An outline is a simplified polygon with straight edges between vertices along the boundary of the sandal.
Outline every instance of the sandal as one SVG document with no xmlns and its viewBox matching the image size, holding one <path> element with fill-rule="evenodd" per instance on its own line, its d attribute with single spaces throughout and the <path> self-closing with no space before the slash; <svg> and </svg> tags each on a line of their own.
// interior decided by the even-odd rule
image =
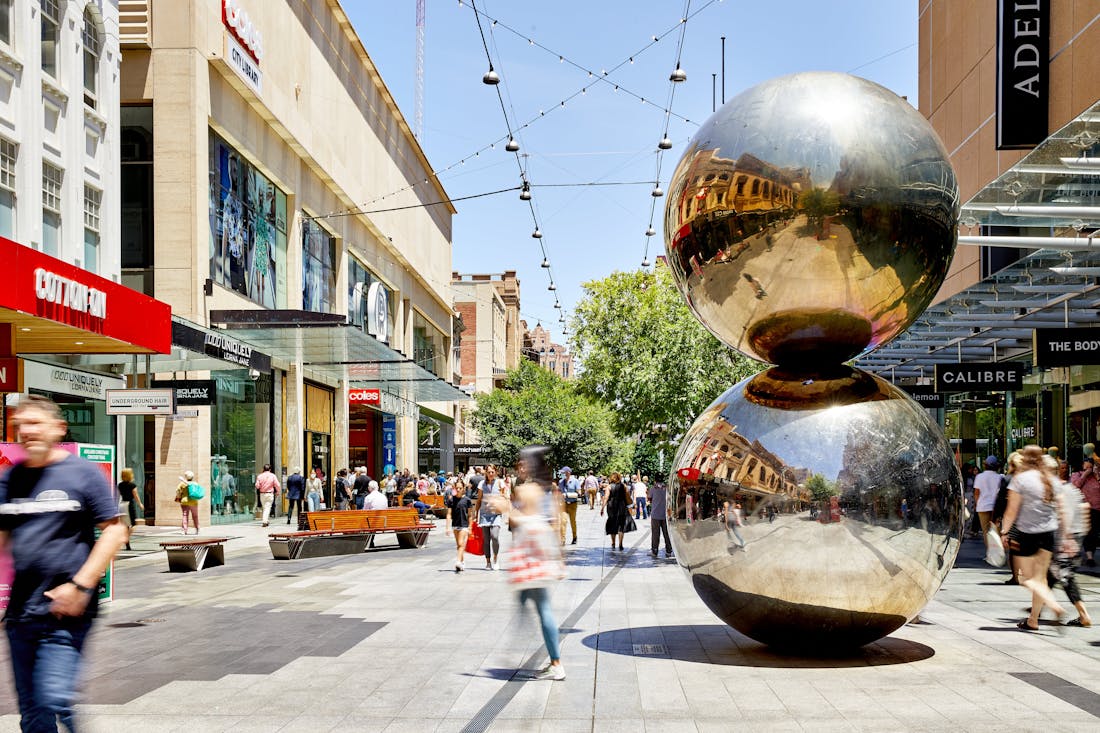
<svg viewBox="0 0 1100 733">
<path fill-rule="evenodd" d="M 1017 623 L 1016 626 L 1019 630 L 1023 631 L 1034 632 L 1039 630 L 1038 627 L 1033 628 L 1028 625 L 1026 619 Z"/>
<path fill-rule="evenodd" d="M 1070 621 L 1066 622 L 1065 626 L 1084 628 L 1088 628 L 1092 626 L 1091 622 L 1085 622 L 1082 618 L 1078 617 Z"/>
</svg>

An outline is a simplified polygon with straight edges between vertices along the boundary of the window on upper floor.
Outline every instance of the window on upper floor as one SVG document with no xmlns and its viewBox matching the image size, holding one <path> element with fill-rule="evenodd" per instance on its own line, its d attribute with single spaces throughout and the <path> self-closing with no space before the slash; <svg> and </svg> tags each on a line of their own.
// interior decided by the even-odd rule
<svg viewBox="0 0 1100 733">
<path fill-rule="evenodd" d="M 0 0 L 0 40 L 6 44 L 11 45 L 11 27 L 12 5 L 12 0 Z"/>
<path fill-rule="evenodd" d="M 100 212 L 102 197 L 102 192 L 85 183 L 84 190 L 84 268 L 90 272 L 98 272 L 100 235 L 100 223 L 101 219 Z"/>
<path fill-rule="evenodd" d="M 15 143 L 0 137 L 0 236 L 15 239 L 15 200 L 16 166 L 18 147 Z"/>
<path fill-rule="evenodd" d="M 59 168 L 43 161 L 42 170 L 42 200 L 43 224 L 41 249 L 44 253 L 57 257 L 60 251 L 61 205 L 63 171 Z"/>
<path fill-rule="evenodd" d="M 83 64 L 84 98 L 85 104 L 94 109 L 96 108 L 97 94 L 97 80 L 101 41 L 96 18 L 89 6 L 85 11 L 82 35 L 83 53 Z"/>
<path fill-rule="evenodd" d="M 40 0 L 41 4 L 40 20 L 41 40 L 41 67 L 44 72 L 56 78 L 58 74 L 57 69 L 57 53 L 60 37 L 60 12 L 58 0 Z"/>
</svg>

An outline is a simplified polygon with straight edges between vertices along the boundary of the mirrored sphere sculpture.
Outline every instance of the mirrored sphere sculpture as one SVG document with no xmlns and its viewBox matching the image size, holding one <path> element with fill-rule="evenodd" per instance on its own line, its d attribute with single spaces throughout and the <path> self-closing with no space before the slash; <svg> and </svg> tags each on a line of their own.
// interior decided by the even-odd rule
<svg viewBox="0 0 1100 733">
<path fill-rule="evenodd" d="M 950 445 L 919 405 L 883 379 L 845 366 L 812 375 L 775 367 L 737 384 L 712 403 L 687 432 L 674 463 L 668 494 L 670 533 L 675 554 L 703 601 L 722 620 L 753 639 L 775 646 L 796 646 L 803 651 L 863 645 L 886 635 L 914 617 L 934 595 L 955 560 L 961 536 L 962 490 Z"/>
<path fill-rule="evenodd" d="M 765 81 L 734 98 L 703 124 L 677 165 L 669 184 L 664 227 L 668 260 L 679 287 L 694 313 L 721 340 L 751 357 L 775 364 L 789 364 L 807 358 L 839 363 L 879 346 L 906 329 L 931 301 L 945 277 L 955 247 L 959 192 L 947 153 L 929 123 L 910 104 L 887 89 L 857 77 L 833 72 L 808 72 Z"/>
</svg>

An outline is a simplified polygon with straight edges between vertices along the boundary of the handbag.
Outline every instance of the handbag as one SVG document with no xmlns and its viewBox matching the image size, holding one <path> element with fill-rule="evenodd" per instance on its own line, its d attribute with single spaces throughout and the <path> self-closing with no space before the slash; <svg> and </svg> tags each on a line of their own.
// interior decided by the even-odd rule
<svg viewBox="0 0 1100 733">
<path fill-rule="evenodd" d="M 465 552 L 474 555 L 484 555 L 484 547 L 482 534 L 476 520 L 472 520 L 470 527 L 470 533 L 465 545 Z"/>
</svg>

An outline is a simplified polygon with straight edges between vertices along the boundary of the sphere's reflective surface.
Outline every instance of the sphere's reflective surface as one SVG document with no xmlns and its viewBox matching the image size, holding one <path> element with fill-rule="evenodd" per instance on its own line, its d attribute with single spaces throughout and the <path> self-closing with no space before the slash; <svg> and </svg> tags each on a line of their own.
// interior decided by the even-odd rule
<svg viewBox="0 0 1100 733">
<path fill-rule="evenodd" d="M 664 228 L 669 262 L 681 290 L 696 315 L 720 339 L 749 356 L 776 364 L 793 364 L 805 357 L 837 364 L 887 342 L 910 325 L 933 298 L 947 272 L 956 241 L 959 190 L 945 150 L 927 120 L 894 93 L 868 81 L 840 73 L 812 71 L 764 82 L 728 102 L 700 128 L 675 170 L 668 192 Z"/>
<path fill-rule="evenodd" d="M 711 404 L 686 434 L 674 463 L 668 491 L 670 535 L 678 560 L 707 606 L 725 622 L 750 637 L 771 645 L 816 648 L 860 645 L 885 636 L 915 616 L 932 597 L 955 560 L 962 534 L 962 483 L 947 440 L 918 404 L 884 380 L 859 370 L 838 366 L 826 374 L 790 373 L 776 367 L 737 384 Z M 739 526 L 725 506 L 741 505 L 743 524 Z"/>
</svg>

